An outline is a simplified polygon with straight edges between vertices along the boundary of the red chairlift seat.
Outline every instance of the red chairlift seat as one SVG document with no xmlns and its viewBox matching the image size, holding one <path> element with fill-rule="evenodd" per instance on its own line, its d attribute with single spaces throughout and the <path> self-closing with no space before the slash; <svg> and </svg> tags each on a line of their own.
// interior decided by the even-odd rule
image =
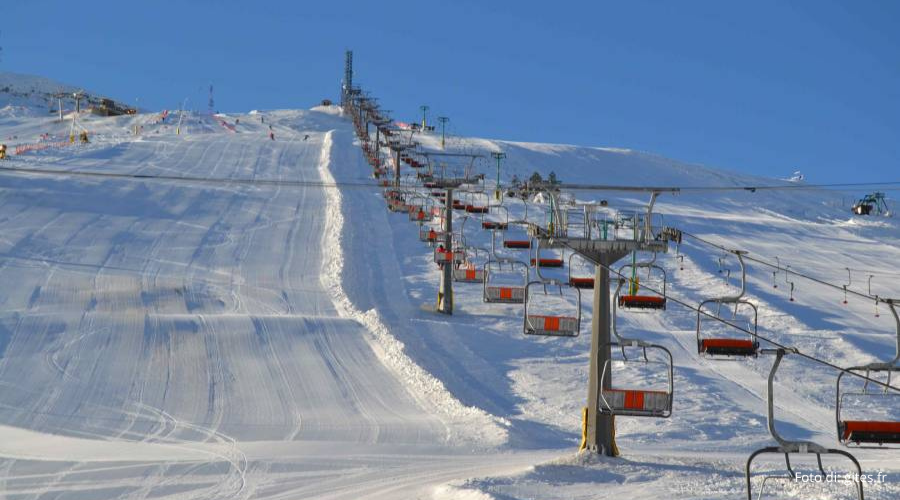
<svg viewBox="0 0 900 500">
<path fill-rule="evenodd" d="M 634 295 L 623 295 L 619 297 L 618 303 L 619 307 L 627 308 L 646 309 L 666 309 L 666 298 L 658 296 Z"/>
<path fill-rule="evenodd" d="M 506 248 L 521 249 L 527 249 L 531 248 L 531 240 L 504 240 L 502 245 Z"/>
<path fill-rule="evenodd" d="M 743 339 L 719 338 L 709 338 L 700 340 L 700 352 L 712 355 L 739 356 L 757 356 L 759 348 L 759 343 L 751 340 Z"/>
<path fill-rule="evenodd" d="M 584 277 L 586 278 L 573 277 L 569 279 L 569 284 L 573 287 L 581 289 L 594 289 L 594 278 Z"/>
<path fill-rule="evenodd" d="M 455 209 L 460 210 L 464 210 L 466 209 L 466 205 L 462 202 L 457 200 L 454 200 L 452 204 L 452 208 Z"/>
<path fill-rule="evenodd" d="M 531 258 L 531 265 L 534 266 L 539 262 L 540 267 L 553 268 L 560 268 L 564 266 L 562 258 L 543 258 L 537 259 Z"/>
<path fill-rule="evenodd" d="M 508 230 L 508 223 L 495 221 L 482 221 L 482 229 L 489 230 Z"/>
<path fill-rule="evenodd" d="M 842 441 L 848 441 L 858 443 L 900 443 L 900 422 L 880 421 L 844 421 L 841 426 L 842 430 L 841 436 Z"/>
<path fill-rule="evenodd" d="M 489 208 L 486 206 L 470 205 L 466 205 L 465 210 L 469 213 L 488 213 Z"/>
</svg>

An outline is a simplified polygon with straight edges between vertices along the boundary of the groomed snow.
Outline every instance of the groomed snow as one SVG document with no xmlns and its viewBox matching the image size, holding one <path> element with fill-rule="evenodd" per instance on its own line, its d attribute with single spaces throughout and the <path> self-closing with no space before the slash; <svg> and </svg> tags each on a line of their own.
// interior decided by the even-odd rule
<svg viewBox="0 0 900 500">
<path fill-rule="evenodd" d="M 697 356 L 693 313 L 673 305 L 665 314 L 620 313 L 620 330 L 669 347 L 676 360 L 675 410 L 671 419 L 617 419 L 621 460 L 576 454 L 586 390 L 591 291 L 584 291 L 583 335 L 575 339 L 539 339 L 521 334 L 521 306 L 483 304 L 480 285 L 455 284 L 456 313 L 451 317 L 431 313 L 439 279 L 430 248 L 418 241 L 418 228 L 403 215 L 387 213 L 380 190 L 324 184 L 370 182 L 369 171 L 349 123 L 333 106 L 308 111 L 284 110 L 210 117 L 189 114 L 175 135 L 175 116 L 79 117 L 93 138 L 90 145 L 59 146 L 17 155 L 1 166 L 60 170 L 59 175 L 0 174 L 0 305 L 0 491 L 12 498 L 474 498 L 743 498 L 743 464 L 751 450 L 772 444 L 765 428 L 765 378 L 772 359 L 715 362 Z M 874 294 L 898 297 L 900 234 L 895 219 L 855 218 L 847 211 L 848 194 L 804 190 L 796 193 L 730 192 L 662 196 L 656 206 L 667 224 L 840 284 L 851 268 L 852 288 L 865 292 L 870 274 Z M 891 358 L 894 331 L 886 308 L 875 319 L 872 306 L 794 277 L 796 302 L 787 300 L 788 277 L 751 265 L 748 295 L 760 308 L 760 333 L 843 366 Z M 564 182 L 696 186 L 782 183 L 625 150 L 451 137 L 450 151 L 506 151 L 504 177 L 554 171 Z M 784 434 L 834 447 L 834 371 L 788 357 L 776 385 L 779 428 Z M 660 256 L 672 297 L 692 303 L 736 288 L 737 264 L 709 247 L 686 238 L 682 271 L 673 255 Z M 11 145 L 40 143 L 41 133 L 64 139 L 70 127 L 48 115 L 0 112 L 0 136 Z M 867 499 L 900 497 L 900 462 L 894 450 L 853 450 L 866 470 L 887 472 L 887 483 L 867 486 Z M 74 177 L 64 170 L 216 178 L 310 181 L 304 187 Z M 645 197 L 582 191 L 579 200 L 607 199 L 614 208 L 639 208 Z M 464 225 L 468 243 L 488 248 L 491 242 L 475 219 Z M 788 498 L 845 498 L 789 484 Z M 416 135 L 426 148 L 438 149 L 439 137 Z M 779 471 L 777 461 L 765 461 L 760 470 Z M 478 161 L 478 168 L 493 173 L 493 162 Z M 511 212 L 522 216 L 522 204 L 512 203 Z"/>
</svg>

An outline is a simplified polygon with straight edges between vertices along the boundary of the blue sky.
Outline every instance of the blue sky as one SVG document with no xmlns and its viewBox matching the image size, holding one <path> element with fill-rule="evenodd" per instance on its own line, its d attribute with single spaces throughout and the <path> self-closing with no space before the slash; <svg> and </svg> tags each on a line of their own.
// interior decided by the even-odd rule
<svg viewBox="0 0 900 500">
<path fill-rule="evenodd" d="M 323 98 L 337 98 L 345 48 L 355 51 L 356 81 L 375 94 L 397 119 L 415 119 L 420 104 L 429 104 L 432 115 L 447 115 L 454 133 L 512 140 L 623 147 L 655 152 L 674 158 L 770 176 L 785 176 L 799 168 L 811 182 L 894 180 L 900 172 L 900 1 L 753 1 L 508 2 L 504 1 L 402 2 L 205 1 L 155 2 L 3 0 L 0 70 L 42 75 L 104 93 L 151 109 L 174 108 L 185 97 L 204 109 L 206 87 L 213 81 L 218 110 L 227 111 L 311 106 Z"/>
</svg>

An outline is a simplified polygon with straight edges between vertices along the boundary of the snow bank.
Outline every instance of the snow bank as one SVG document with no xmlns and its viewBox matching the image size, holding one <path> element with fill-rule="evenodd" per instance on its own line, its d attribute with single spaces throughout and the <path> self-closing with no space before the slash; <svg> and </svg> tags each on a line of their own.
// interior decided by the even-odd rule
<svg viewBox="0 0 900 500">
<path fill-rule="evenodd" d="M 372 348 L 383 362 L 397 374 L 398 378 L 406 383 L 411 393 L 423 407 L 438 414 L 447 426 L 447 443 L 467 442 L 473 445 L 488 446 L 497 446 L 506 441 L 507 434 L 502 425 L 502 421 L 478 408 L 465 406 L 448 391 L 442 382 L 415 363 L 404 351 L 404 344 L 392 335 L 376 310 L 372 309 L 364 312 L 357 309 L 344 291 L 341 281 L 344 265 L 343 249 L 341 243 L 344 220 L 341 208 L 342 195 L 338 189 L 326 189 L 327 206 L 326 211 L 326 226 L 332 229 L 325 234 L 324 248 L 329 249 L 323 266 L 326 270 L 321 273 L 324 286 L 331 292 L 336 308 L 341 316 L 354 319 L 366 326 L 373 336 Z M 326 133 L 319 165 L 320 176 L 325 184 L 333 184 L 335 180 L 329 169 L 332 145 L 332 132 Z"/>
</svg>

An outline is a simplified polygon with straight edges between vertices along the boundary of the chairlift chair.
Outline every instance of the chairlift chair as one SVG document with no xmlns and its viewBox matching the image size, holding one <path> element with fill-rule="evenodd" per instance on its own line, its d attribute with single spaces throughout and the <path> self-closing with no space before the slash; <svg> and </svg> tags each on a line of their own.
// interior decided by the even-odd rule
<svg viewBox="0 0 900 500">
<path fill-rule="evenodd" d="M 443 241 L 444 237 L 444 231 L 438 228 L 433 227 L 429 226 L 422 226 L 419 231 L 419 237 L 420 241 L 428 243 L 430 245 L 434 245 Z"/>
<path fill-rule="evenodd" d="M 564 265 L 564 259 L 555 257 L 542 257 L 539 246 L 536 246 L 534 254 L 530 260 L 531 267 L 558 268 L 562 268 Z"/>
<path fill-rule="evenodd" d="M 463 264 L 463 266 L 453 270 L 453 275 L 454 281 L 465 283 L 484 283 L 484 269 L 479 270 L 473 265 Z"/>
<path fill-rule="evenodd" d="M 709 299 L 702 301 L 697 309 L 696 335 L 699 353 L 708 357 L 731 356 L 756 356 L 759 349 L 759 342 L 757 337 L 758 317 L 758 310 L 756 305 L 743 298 L 746 290 L 746 269 L 743 259 L 744 251 L 732 250 L 739 260 L 741 271 L 741 281 L 739 294 Z M 752 333 L 737 332 L 732 328 L 730 332 L 719 332 L 715 337 L 702 330 L 704 307 L 712 304 L 716 306 L 715 315 L 717 319 L 720 315 L 722 306 L 733 306 L 733 316 L 736 317 L 741 306 L 748 307 L 753 311 L 748 330 Z"/>
<path fill-rule="evenodd" d="M 483 203 L 478 200 L 475 192 L 472 192 L 469 199 L 466 204 L 466 208 L 465 209 L 467 213 L 472 213 L 485 214 L 489 212 L 489 199 L 483 201 Z"/>
<path fill-rule="evenodd" d="M 826 448 L 814 442 L 789 440 L 782 437 L 775 428 L 774 407 L 774 380 L 776 373 L 783 358 L 786 354 L 797 353 L 796 349 L 763 349 L 759 353 L 772 354 L 776 356 L 768 377 L 767 388 L 767 414 L 768 432 L 779 445 L 767 447 L 754 451 L 749 457 L 746 464 L 745 475 L 748 500 L 753 500 L 753 485 L 751 473 L 751 468 L 753 460 L 763 454 L 778 454 L 784 456 L 786 468 L 792 479 L 800 477 L 791 465 L 791 455 L 814 455 L 818 470 L 824 478 L 827 474 L 823 466 L 822 457 L 828 455 L 845 457 L 853 464 L 855 477 L 855 496 L 860 500 L 864 500 L 863 484 L 859 478 L 863 475 L 861 466 L 854 456 L 843 450 Z M 765 487 L 765 478 L 760 486 Z M 764 492 L 760 491 L 759 499 Z"/>
<path fill-rule="evenodd" d="M 431 218 L 430 211 L 430 203 L 428 198 L 420 195 L 416 195 L 411 198 L 411 202 L 409 206 L 409 220 L 422 224 Z"/>
<path fill-rule="evenodd" d="M 481 252 L 487 255 L 487 251 L 474 247 L 467 247 L 463 251 L 466 258 L 459 268 L 453 269 L 453 277 L 454 281 L 465 283 L 483 283 L 485 272 L 483 268 L 479 270 L 476 260 Z"/>
<path fill-rule="evenodd" d="M 523 329 L 525 334 L 530 335 L 575 337 L 580 334 L 581 312 L 581 297 L 580 290 L 558 281 L 530 281 L 526 287 L 524 297 L 524 316 Z"/>
<path fill-rule="evenodd" d="M 593 275 L 588 277 L 579 277 L 573 275 L 573 258 L 579 253 L 575 252 L 572 252 L 569 257 L 568 270 L 568 283 L 575 288 L 584 289 L 594 289 L 594 279 Z M 579 257 L 583 260 L 585 258 Z"/>
<path fill-rule="evenodd" d="M 626 309 L 641 309 L 666 310 L 666 293 L 667 275 L 665 270 L 660 266 L 655 264 L 656 258 L 655 251 L 650 261 L 623 265 L 619 270 L 619 274 L 625 276 L 628 270 L 632 271 L 633 278 L 629 278 L 629 293 L 618 297 L 618 307 Z M 645 292 L 641 293 L 639 274 L 641 269 L 647 269 L 647 280 L 653 282 L 657 291 L 652 293 L 646 285 L 644 288 Z"/>
<path fill-rule="evenodd" d="M 900 364 L 900 322 L 894 301 L 890 300 L 888 304 L 896 323 L 896 353 L 894 358 L 887 362 L 879 362 L 848 368 L 848 371 L 864 375 L 867 379 L 861 383 L 862 387 L 849 387 L 844 376 L 849 374 L 843 371 L 838 375 L 836 387 L 836 417 L 838 440 L 845 445 L 867 445 L 900 444 L 900 392 L 881 386 L 873 389 L 869 379 L 881 380 L 888 386 L 893 386 L 892 382 L 900 380 Z"/>
<path fill-rule="evenodd" d="M 509 225 L 509 215 L 508 208 L 502 205 L 488 206 L 488 211 L 483 213 L 481 225 L 482 229 L 489 230 L 497 230 L 504 231 L 508 229 Z"/>
<path fill-rule="evenodd" d="M 532 245 L 531 238 L 526 234 L 522 235 L 521 233 L 514 235 L 510 235 L 511 231 L 505 231 L 503 237 L 503 247 L 510 249 L 530 249 Z"/>
<path fill-rule="evenodd" d="M 529 273 L 528 266 L 524 262 L 513 259 L 503 258 L 497 259 L 491 258 L 484 264 L 483 301 L 490 303 L 524 303 Z"/>
<path fill-rule="evenodd" d="M 440 246 L 434 249 L 434 262 L 440 266 L 451 264 L 459 264 L 463 262 L 465 258 L 464 252 L 457 250 L 447 250 Z"/>
<path fill-rule="evenodd" d="M 663 346 L 637 339 L 625 338 L 618 334 L 616 308 L 612 307 L 612 330 L 615 340 L 607 344 L 611 349 L 611 353 L 616 352 L 621 353 L 621 359 L 608 359 L 602 368 L 600 384 L 601 390 L 599 412 L 603 414 L 645 417 L 668 418 L 672 412 L 674 388 L 674 365 L 671 352 Z M 618 297 L 625 280 L 620 279 L 614 297 Z M 615 375 L 626 380 L 619 381 Z"/>
</svg>

